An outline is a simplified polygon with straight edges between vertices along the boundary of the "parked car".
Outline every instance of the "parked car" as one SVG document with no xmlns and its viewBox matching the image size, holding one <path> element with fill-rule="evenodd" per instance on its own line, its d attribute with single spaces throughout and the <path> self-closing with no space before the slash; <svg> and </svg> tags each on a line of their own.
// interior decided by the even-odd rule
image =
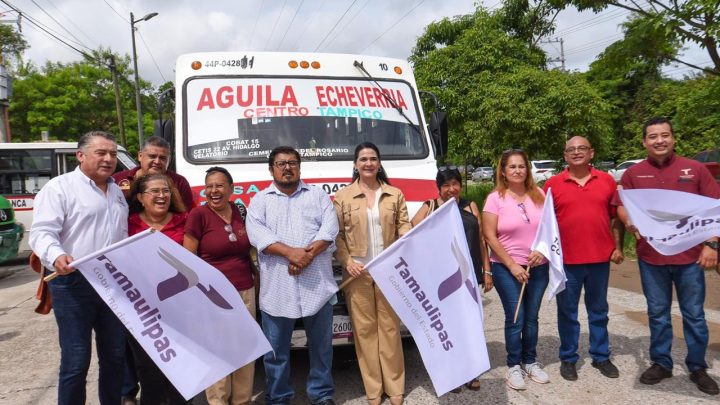
<svg viewBox="0 0 720 405">
<path fill-rule="evenodd" d="M 16 222 L 13 208 L 9 200 L 1 196 L 0 197 L 0 263 L 17 257 L 19 245 L 23 237 L 23 233 L 24 229 L 22 225 Z"/>
<path fill-rule="evenodd" d="M 642 161 L 644 159 L 636 159 L 634 160 L 625 161 L 616 166 L 614 169 L 611 169 L 607 172 L 614 178 L 617 183 L 619 183 L 625 170 L 630 167 Z"/>
<path fill-rule="evenodd" d="M 552 160 L 539 160 L 535 161 L 531 161 L 531 170 L 534 181 L 537 183 L 548 179 L 554 175 L 555 171 L 556 162 Z"/>
<path fill-rule="evenodd" d="M 715 178 L 716 180 L 720 182 L 720 149 L 713 149 L 700 152 L 692 158 L 704 164 Z"/>
<path fill-rule="evenodd" d="M 493 181 L 494 177 L 494 171 L 492 167 L 478 167 L 472 174 L 472 180 L 477 182 L 484 181 Z"/>
<path fill-rule="evenodd" d="M 470 179 L 472 174 L 475 169 L 474 165 L 469 165 L 465 166 L 461 165 L 457 167 L 459 172 L 460 172 L 461 176 L 464 176 L 465 178 Z"/>
</svg>

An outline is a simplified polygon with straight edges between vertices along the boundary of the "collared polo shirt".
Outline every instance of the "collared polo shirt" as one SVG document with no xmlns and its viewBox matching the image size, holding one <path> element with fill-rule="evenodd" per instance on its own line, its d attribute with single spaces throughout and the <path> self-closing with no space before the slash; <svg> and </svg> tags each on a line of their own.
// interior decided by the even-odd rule
<svg viewBox="0 0 720 405">
<path fill-rule="evenodd" d="M 661 189 L 681 191 L 713 198 L 720 198 L 720 187 L 708 170 L 702 163 L 673 154 L 661 165 L 649 158 L 627 169 L 621 180 L 622 189 Z M 645 240 L 641 239 L 637 243 L 637 253 L 639 258 L 651 264 L 658 265 L 683 265 L 692 263 L 698 260 L 702 247 L 699 245 L 679 254 L 668 256 L 662 255 L 653 249 Z M 614 205 L 623 205 L 617 196 L 614 201 Z"/>
<path fill-rule="evenodd" d="M 608 262 L 615 246 L 614 239 L 611 232 L 610 220 L 615 214 L 615 207 L 611 204 L 617 188 L 614 179 L 606 173 L 591 167 L 590 177 L 584 185 L 577 183 L 570 175 L 567 169 L 549 179 L 544 186 L 545 193 L 551 187 L 563 252 L 563 260 L 565 264 L 583 264 Z"/>
</svg>

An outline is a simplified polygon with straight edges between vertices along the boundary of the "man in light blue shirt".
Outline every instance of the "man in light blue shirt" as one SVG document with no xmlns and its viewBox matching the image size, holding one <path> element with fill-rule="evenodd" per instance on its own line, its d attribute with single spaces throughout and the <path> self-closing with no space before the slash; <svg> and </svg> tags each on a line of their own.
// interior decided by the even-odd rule
<svg viewBox="0 0 720 405">
<path fill-rule="evenodd" d="M 128 207 L 121 190 L 110 177 L 117 166 L 117 146 L 112 135 L 98 130 L 83 135 L 78 142 L 77 158 L 80 164 L 74 171 L 51 179 L 36 196 L 34 203 L 34 219 L 30 231 L 29 243 L 46 268 L 53 270 L 60 275 L 48 283 L 52 297 L 52 304 L 57 324 L 61 356 L 58 389 L 58 404 L 66 405 L 84 404 L 86 399 L 86 379 L 91 357 L 92 332 L 95 331 L 99 368 L 98 390 L 101 404 L 116 405 L 120 403 L 126 336 L 126 328 L 83 276 L 69 264 L 76 258 L 80 258 L 128 237 Z"/>
<path fill-rule="evenodd" d="M 279 146 L 269 153 L 269 170 L 274 180 L 272 184 L 253 198 L 249 206 L 246 227 L 251 244 L 257 248 L 260 268 L 260 294 L 259 301 L 263 330 L 274 351 L 264 355 L 267 388 L 265 401 L 269 404 L 289 404 L 295 394 L 289 380 L 290 374 L 289 356 L 292 333 L 296 320 L 302 318 L 307 338 L 310 357 L 310 370 L 307 383 L 307 394 L 313 404 L 333 405 L 334 386 L 331 373 L 332 359 L 332 306 L 329 302 L 338 289 L 333 277 L 331 264 L 338 227 L 337 217 L 331 201 L 325 191 L 300 181 L 300 154 L 291 147 Z"/>
</svg>

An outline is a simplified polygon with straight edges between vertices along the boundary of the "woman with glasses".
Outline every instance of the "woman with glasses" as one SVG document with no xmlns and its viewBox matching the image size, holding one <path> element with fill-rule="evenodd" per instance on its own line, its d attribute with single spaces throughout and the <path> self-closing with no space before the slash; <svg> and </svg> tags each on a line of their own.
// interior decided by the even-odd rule
<svg viewBox="0 0 720 405">
<path fill-rule="evenodd" d="M 526 389 L 525 376 L 538 383 L 549 383 L 549 378 L 537 361 L 538 315 L 543 295 L 549 280 L 547 260 L 538 251 L 530 251 L 540 219 L 545 195 L 535 183 L 530 173 L 528 156 L 521 150 L 510 150 L 503 153 L 499 161 L 495 188 L 486 200 L 482 216 L 483 234 L 492 252 L 490 258 L 494 285 L 501 299 L 505 314 L 505 340 L 507 356 L 506 384 L 516 390 Z M 514 318 L 523 285 L 526 285 L 515 323 Z"/>
<path fill-rule="evenodd" d="M 453 166 L 442 166 L 437 170 L 436 181 L 440 196 L 436 199 L 425 201 L 411 221 L 412 227 L 416 226 L 436 209 L 452 198 L 457 202 L 477 279 L 484 287 L 485 292 L 492 290 L 493 282 L 487 252 L 487 246 L 481 233 L 481 223 L 480 212 L 475 202 L 466 200 L 460 197 L 462 190 L 462 178 L 459 170 Z M 464 385 L 469 389 L 475 391 L 480 389 L 480 380 L 475 378 Z M 459 393 L 463 387 L 458 387 L 451 392 Z"/>
<path fill-rule="evenodd" d="M 353 180 L 351 184 L 337 192 L 334 202 L 339 222 L 339 231 L 336 241 L 337 249 L 336 258 L 345 268 L 343 278 L 355 278 L 344 290 L 347 299 L 355 341 L 355 348 L 369 405 L 381 404 L 383 394 L 388 395 L 391 405 L 402 405 L 405 385 L 405 374 L 403 352 L 399 329 L 400 321 L 384 296 L 363 266 L 368 263 L 401 236 L 411 229 L 405 199 L 401 191 L 391 185 L 381 164 L 380 153 L 376 145 L 365 141 L 356 147 L 354 157 Z"/>
<path fill-rule="evenodd" d="M 151 228 L 161 232 L 182 245 L 187 215 L 184 204 L 171 179 L 163 174 L 150 174 L 139 178 L 134 181 L 130 192 L 131 200 L 129 204 L 128 234 L 133 235 Z M 142 403 L 151 404 L 165 404 L 172 405 L 183 404 L 187 402 L 165 376 L 130 333 L 127 338 L 133 355 L 135 369 L 141 388 L 140 394 Z"/>
<path fill-rule="evenodd" d="M 206 171 L 205 184 L 205 196 L 207 203 L 192 210 L 187 221 L 183 246 L 223 273 L 238 291 L 251 315 L 255 317 L 255 299 L 257 274 L 250 257 L 250 244 L 245 228 L 246 207 L 231 203 L 229 199 L 233 192 L 233 179 L 229 172 L 221 167 L 211 167 Z M 210 405 L 231 404 L 243 404 L 251 402 L 254 373 L 254 362 L 250 362 L 206 389 L 207 400 Z"/>
</svg>

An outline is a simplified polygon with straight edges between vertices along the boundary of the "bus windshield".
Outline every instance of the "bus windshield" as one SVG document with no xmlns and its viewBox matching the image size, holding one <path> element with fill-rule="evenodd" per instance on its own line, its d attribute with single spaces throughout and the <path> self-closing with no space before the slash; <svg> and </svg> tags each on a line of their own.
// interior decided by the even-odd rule
<svg viewBox="0 0 720 405">
<path fill-rule="evenodd" d="M 300 152 L 304 160 L 352 160 L 355 146 L 364 141 L 374 142 L 383 152 L 383 157 L 395 159 L 419 159 L 427 157 L 429 152 L 420 123 L 419 110 L 412 87 L 406 82 L 398 80 L 380 80 L 380 87 L 368 80 L 307 77 L 277 78 L 240 77 L 204 78 L 196 77 L 186 81 L 183 88 L 183 135 L 188 146 L 185 154 L 188 161 L 195 163 L 228 162 L 245 163 L 265 161 L 272 148 L 281 145 L 291 146 Z M 401 115 L 395 107 L 403 110 Z"/>
</svg>

